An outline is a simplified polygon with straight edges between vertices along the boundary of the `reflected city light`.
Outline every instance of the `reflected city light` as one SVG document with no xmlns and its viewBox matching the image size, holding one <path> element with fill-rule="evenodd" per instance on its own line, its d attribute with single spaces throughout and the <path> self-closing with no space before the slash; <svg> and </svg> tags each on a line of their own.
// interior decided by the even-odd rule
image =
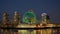
<svg viewBox="0 0 60 34">
<path fill-rule="evenodd" d="M 1 26 L 0 32 L 3 34 L 60 34 L 60 28 L 53 29 L 52 27 L 60 27 L 60 24 L 56 25 L 58 24 L 51 24 L 50 21 L 49 15 L 46 13 L 42 13 L 41 16 L 41 20 L 40 18 L 41 22 L 40 20 L 38 24 L 36 17 L 36 16 L 32 10 L 30 10 L 24 14 L 22 18 L 22 23 L 21 21 L 19 13 L 17 12 L 18 11 L 14 12 L 14 16 L 13 17 L 12 22 L 10 22 L 9 17 L 10 16 L 6 13 L 7 12 L 3 13 L 2 22 L 1 20 L 2 24 L 1 22 L 0 26 L 1 24 L 0 28 Z M 8 27 L 6 28 L 10 27 L 11 29 L 2 29 L 3 26 L 3 28 L 6 27 L 4 28 Z M 28 28 L 26 29 L 22 29 L 24 30 L 18 29 L 16 28 Z M 49 27 L 51 29 L 45 29 Z M 35 27 L 37 30 L 34 30 Z M 15 28 L 17 29 L 12 29 L 14 28 Z M 28 29 L 29 28 L 31 29 Z M 38 29 L 39 28 L 41 29 Z M 44 29 L 43 30 L 43 28 L 44 28 Z"/>
</svg>

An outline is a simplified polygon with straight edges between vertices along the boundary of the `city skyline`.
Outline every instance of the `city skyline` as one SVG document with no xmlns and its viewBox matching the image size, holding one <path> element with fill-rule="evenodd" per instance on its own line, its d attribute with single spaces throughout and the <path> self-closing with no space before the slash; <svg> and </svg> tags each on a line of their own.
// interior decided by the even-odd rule
<svg viewBox="0 0 60 34">
<path fill-rule="evenodd" d="M 39 23 L 37 23 L 37 21 L 36 21 L 36 17 L 33 11 L 30 10 L 28 12 L 24 13 L 22 20 L 23 19 L 23 23 L 21 23 L 20 16 L 19 13 L 15 11 L 15 12 L 13 13 L 13 19 L 12 19 L 12 22 L 10 22 L 10 20 L 9 20 L 9 15 L 7 14 L 7 12 L 4 12 L 2 16 L 3 16 L 2 21 L 0 21 L 2 23 L 0 24 L 1 30 L 0 30 L 2 34 L 9 34 L 10 33 L 10 34 L 29 34 L 30 33 L 30 34 L 52 34 L 52 33 L 60 33 L 59 29 L 60 30 L 59 27 L 60 27 L 60 24 L 53 24 L 50 22 L 50 19 L 47 13 L 43 13 L 41 14 L 41 21 L 39 21 Z M 27 29 L 26 31 L 25 29 Z M 37 29 L 36 31 L 35 29 Z M 58 28 L 56 29 L 56 28 Z M 52 29 L 54 29 L 52 30 Z M 21 29 L 20 28 L 21 28 Z M 23 29 L 23 30 L 22 30 Z M 56 30 L 56 31 L 55 31 Z"/>
<path fill-rule="evenodd" d="M 10 16 L 12 18 L 11 16 L 13 16 L 13 12 L 16 11 L 20 13 L 21 15 L 21 19 L 23 15 L 27 10 L 28 12 L 28 9 L 32 9 L 36 15 L 38 20 L 40 20 L 40 16 L 41 18 L 40 14 L 43 13 L 47 13 L 50 17 L 52 23 L 60 23 L 60 17 L 59 19 L 60 15 L 59 17 L 60 11 L 60 1 L 58 0 L 23 0 L 25 1 L 21 0 L 0 0 L 0 18 L 2 18 L 2 16 L 1 16 L 5 10 L 6 10 L 6 11 Z"/>
</svg>

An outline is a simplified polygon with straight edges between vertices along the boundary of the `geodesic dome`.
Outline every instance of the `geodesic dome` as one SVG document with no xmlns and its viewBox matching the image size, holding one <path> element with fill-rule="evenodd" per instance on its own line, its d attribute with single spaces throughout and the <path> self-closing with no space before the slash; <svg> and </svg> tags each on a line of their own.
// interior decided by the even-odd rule
<svg viewBox="0 0 60 34">
<path fill-rule="evenodd" d="M 34 11 L 30 11 L 26 12 L 23 16 L 23 22 L 25 23 L 29 23 L 27 24 L 32 23 L 36 23 L 36 17 L 34 13 L 32 12 Z"/>
</svg>

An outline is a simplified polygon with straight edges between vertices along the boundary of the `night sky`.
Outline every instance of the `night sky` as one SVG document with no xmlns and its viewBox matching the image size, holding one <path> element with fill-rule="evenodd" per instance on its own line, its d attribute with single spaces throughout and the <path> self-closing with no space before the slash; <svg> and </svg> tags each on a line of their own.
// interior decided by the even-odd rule
<svg viewBox="0 0 60 34">
<path fill-rule="evenodd" d="M 10 20 L 13 16 L 13 12 L 16 11 L 20 13 L 21 17 L 21 20 L 23 15 L 23 14 L 29 10 L 30 9 L 32 9 L 36 15 L 37 16 L 37 20 L 40 20 L 41 18 L 41 13 L 45 13 L 44 12 L 48 14 L 50 16 L 51 22 L 52 23 L 60 23 L 60 0 L 0 0 L 0 20 L 2 17 L 2 15 L 5 10 L 10 16 Z"/>
</svg>

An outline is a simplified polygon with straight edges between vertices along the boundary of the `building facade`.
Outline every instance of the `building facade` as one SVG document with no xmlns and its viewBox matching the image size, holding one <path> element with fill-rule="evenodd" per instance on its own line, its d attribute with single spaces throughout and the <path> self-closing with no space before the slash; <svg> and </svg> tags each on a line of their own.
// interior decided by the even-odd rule
<svg viewBox="0 0 60 34">
<path fill-rule="evenodd" d="M 2 22 L 1 27 L 6 27 L 19 28 L 38 28 L 51 27 L 56 27 L 56 25 L 50 23 L 49 19 L 50 21 L 50 19 L 48 15 L 49 14 L 43 13 L 41 15 L 41 22 L 37 23 L 37 20 L 35 15 L 33 11 L 31 10 L 30 10 L 24 14 L 22 20 L 23 23 L 21 23 L 21 21 L 19 13 L 16 11 L 15 11 L 13 16 L 14 16 L 11 23 L 10 24 L 9 17 L 9 16 L 6 12 L 4 13 L 3 14 Z M 8 29 L 3 30 L 5 29 L 1 29 L 2 34 L 52 34 L 52 29 L 44 29 L 32 30 L 34 29 L 24 30 L 12 29 L 6 30 Z"/>
</svg>

